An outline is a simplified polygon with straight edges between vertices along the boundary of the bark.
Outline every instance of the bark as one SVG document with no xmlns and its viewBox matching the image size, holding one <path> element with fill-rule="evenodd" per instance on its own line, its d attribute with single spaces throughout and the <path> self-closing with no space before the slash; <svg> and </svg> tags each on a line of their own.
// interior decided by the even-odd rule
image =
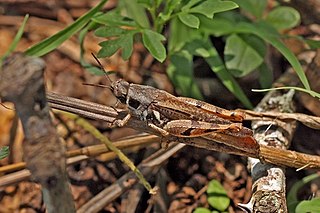
<svg viewBox="0 0 320 213">
<path fill-rule="evenodd" d="M 35 181 L 41 183 L 44 201 L 48 212 L 75 212 L 73 200 L 70 190 L 66 172 L 65 148 L 55 130 L 49 114 L 49 108 L 46 97 L 43 76 L 43 72 L 45 68 L 45 64 L 42 59 L 25 56 L 21 53 L 17 53 L 6 59 L 0 74 L 0 96 L 3 101 L 9 101 L 15 104 L 16 111 L 22 122 L 24 132 L 26 140 L 24 144 L 24 158 L 27 168 L 31 171 L 32 177 Z"/>
</svg>

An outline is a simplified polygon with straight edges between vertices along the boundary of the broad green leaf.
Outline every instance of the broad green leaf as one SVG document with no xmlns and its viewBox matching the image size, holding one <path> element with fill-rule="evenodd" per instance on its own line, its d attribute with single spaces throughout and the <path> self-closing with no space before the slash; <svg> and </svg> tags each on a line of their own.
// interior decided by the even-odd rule
<svg viewBox="0 0 320 213">
<path fill-rule="evenodd" d="M 299 77 L 299 78 L 304 86 L 307 90 L 310 90 L 310 87 L 308 81 L 302 68 L 301 65 L 298 60 L 295 56 L 285 45 L 282 41 L 281 42 L 280 36 L 274 28 L 267 23 L 262 21 L 261 22 L 253 23 L 253 24 L 245 22 L 242 22 L 238 24 L 234 27 L 234 29 L 233 33 L 250 33 L 255 35 L 261 38 L 265 41 L 269 43 L 277 49 L 289 62 Z"/>
<path fill-rule="evenodd" d="M 205 48 L 204 47 L 200 41 L 199 40 L 195 40 L 191 42 L 186 45 L 185 48 L 186 49 L 193 55 L 198 56 L 205 58 L 210 57 L 210 52 Z"/>
<path fill-rule="evenodd" d="M 209 209 L 201 207 L 196 208 L 193 212 L 194 213 L 211 213 L 211 211 Z"/>
<path fill-rule="evenodd" d="M 153 2 L 155 1 L 151 0 L 137 0 L 138 3 L 148 9 L 149 9 L 153 6 Z"/>
<path fill-rule="evenodd" d="M 207 34 L 216 36 L 217 37 L 230 34 L 234 32 L 235 28 L 235 23 L 230 20 L 218 17 L 214 17 L 213 19 L 210 19 L 204 16 L 199 16 L 199 17 L 201 24 L 199 29 L 203 32 Z"/>
<path fill-rule="evenodd" d="M 169 54 L 180 51 L 184 46 L 187 43 L 196 39 L 203 39 L 203 35 L 196 29 L 195 29 L 188 27 L 184 24 L 177 18 L 174 18 L 170 23 L 170 32 L 171 32 L 169 37 L 168 46 Z"/>
<path fill-rule="evenodd" d="M 190 28 L 188 27 L 184 24 L 177 18 L 173 18 L 170 24 L 170 34 L 168 44 L 168 48 L 169 54 L 179 51 L 182 49 L 186 42 L 191 41 L 190 34 L 189 35 Z"/>
<path fill-rule="evenodd" d="M 298 11 L 291 7 L 281 6 L 274 8 L 268 15 L 267 14 L 266 20 L 268 23 L 277 29 L 281 30 L 285 29 L 289 29 L 294 27 L 298 25 L 300 22 L 300 15 Z"/>
<path fill-rule="evenodd" d="M 127 31 L 127 30 L 117 27 L 102 27 L 98 28 L 95 32 L 95 35 L 99 37 L 108 37 L 119 36 L 126 33 Z"/>
<path fill-rule="evenodd" d="M 150 27 L 149 19 L 148 18 L 144 9 L 142 6 L 138 4 L 136 0 L 123 0 L 127 12 L 130 18 L 131 17 L 141 28 L 145 28 L 149 29 Z"/>
<path fill-rule="evenodd" d="M 298 197 L 298 192 L 300 189 L 301 188 L 308 183 L 313 180 L 320 177 L 320 175 L 316 173 L 307 176 L 298 181 L 291 187 L 289 193 L 288 191 L 287 200 L 288 208 L 289 212 L 295 212 L 296 207 L 299 203 Z"/>
<path fill-rule="evenodd" d="M 209 18 L 213 18 L 214 14 L 220 12 L 226 11 L 234 9 L 238 7 L 238 5 L 231 1 L 212 0 L 211 1 L 207 0 L 200 4 L 193 7 L 188 10 L 189 13 L 199 13 L 204 15 Z"/>
<path fill-rule="evenodd" d="M 133 49 L 133 37 L 135 33 L 135 31 L 131 31 L 115 39 L 104 41 L 99 43 L 100 46 L 102 47 L 98 53 L 98 57 L 100 58 L 104 57 L 108 57 L 114 54 L 118 49 L 122 48 L 122 57 L 125 61 L 126 60 L 131 56 Z"/>
<path fill-rule="evenodd" d="M 263 14 L 264 11 L 267 5 L 267 0 L 232 0 L 239 5 L 240 9 L 241 9 L 251 14 L 257 18 L 262 18 Z"/>
<path fill-rule="evenodd" d="M 223 61 L 222 60 L 217 52 L 215 48 L 209 40 L 205 42 L 202 40 L 195 40 L 193 41 L 188 43 L 185 48 L 187 50 L 193 55 L 200 56 L 204 58 L 209 65 L 212 71 L 214 71 L 218 77 L 222 82 L 226 88 L 236 96 L 244 105 L 246 107 L 250 109 L 253 108 L 253 107 L 249 100 L 246 96 L 242 89 L 233 77 L 228 71 L 224 65 Z"/>
<path fill-rule="evenodd" d="M 122 58 L 125 60 L 129 59 L 129 58 L 131 55 L 133 51 L 133 36 L 130 35 L 124 36 L 122 43 L 123 42 L 122 48 L 123 46 L 122 51 Z"/>
<path fill-rule="evenodd" d="M 169 65 L 167 69 L 167 73 L 169 77 L 178 91 L 180 93 L 184 96 L 186 96 L 202 100 L 203 98 L 201 93 L 193 77 L 193 58 L 191 54 L 187 51 L 186 50 L 182 50 L 180 51 L 175 53 L 171 55 L 170 54 L 170 59 L 171 63 Z"/>
<path fill-rule="evenodd" d="M 214 208 L 220 211 L 223 211 L 227 209 L 227 208 L 230 204 L 230 199 L 229 199 L 225 190 L 221 184 L 216 180 L 211 180 L 209 183 L 207 191 L 208 197 L 208 203 Z"/>
<path fill-rule="evenodd" d="M 146 29 L 142 31 L 142 38 L 144 46 L 147 48 L 154 58 L 155 58 L 159 61 L 162 62 L 165 60 L 166 56 L 166 50 L 162 42 L 163 40 L 164 42 L 165 38 L 162 34 L 160 34 L 151 30 Z"/>
<path fill-rule="evenodd" d="M 14 51 L 17 45 L 20 40 L 22 35 L 27 21 L 29 17 L 28 13 L 27 15 L 25 15 L 24 19 L 18 31 L 9 47 L 9 49 L 5 52 L 3 56 L 0 57 L 0 67 L 2 67 L 2 63 L 5 58 Z"/>
<path fill-rule="evenodd" d="M 179 18 L 181 22 L 192 28 L 199 28 L 200 22 L 198 17 L 194 15 L 190 14 L 184 14 L 182 13 L 178 15 Z"/>
<path fill-rule="evenodd" d="M 118 13 L 118 11 L 112 11 L 105 13 L 94 17 L 93 16 L 92 21 L 108 26 L 113 26 L 117 27 L 122 26 L 137 27 L 137 26 L 136 22 L 132 19 L 128 17 L 123 16 Z"/>
<path fill-rule="evenodd" d="M 208 51 L 209 55 L 209 56 L 204 58 L 209 65 L 212 71 L 215 72 L 218 77 L 222 82 L 226 88 L 236 96 L 243 104 L 246 108 L 250 109 L 254 108 L 253 107 L 250 101 L 245 94 L 242 89 L 237 82 L 233 77 L 228 71 L 224 65 L 224 64 L 217 51 L 210 41 L 208 41 L 200 45 Z"/>
<path fill-rule="evenodd" d="M 189 11 L 190 8 L 195 5 L 201 2 L 203 0 L 190 0 L 187 2 L 188 3 L 184 5 L 181 9 L 181 11 Z"/>
<path fill-rule="evenodd" d="M 56 48 L 66 40 L 68 39 L 74 34 L 84 27 L 89 21 L 103 6 L 108 0 L 101 0 L 99 4 L 95 7 L 90 10 L 84 15 L 77 19 L 74 23 L 50 37 L 35 45 L 31 47 L 25 51 L 26 54 L 32 56 L 41 56 L 48 53 Z"/>
<path fill-rule="evenodd" d="M 250 40 L 248 40 L 244 41 L 241 37 L 235 34 L 233 34 L 227 38 L 224 52 L 225 62 L 226 66 L 231 73 L 235 76 L 238 77 L 242 77 L 248 74 L 254 70 L 262 64 L 263 60 L 263 56 L 260 55 L 256 50 L 256 49 L 251 46 L 250 45 Z"/>
<path fill-rule="evenodd" d="M 315 199 L 309 200 L 301 201 L 297 206 L 295 210 L 296 213 L 319 213 L 320 211 L 320 198 L 313 198 Z"/>
<path fill-rule="evenodd" d="M 243 41 L 244 41 L 254 49 L 260 56 L 264 58 L 267 51 L 267 47 L 266 42 L 259 37 L 255 35 L 249 34 L 239 34 L 239 35 Z"/>
<path fill-rule="evenodd" d="M 121 40 L 117 39 L 113 40 L 109 40 L 101 42 L 98 44 L 102 47 L 99 51 L 97 57 L 100 58 L 109 57 L 113 55 L 120 47 L 121 49 Z"/>
<path fill-rule="evenodd" d="M 9 146 L 2 146 L 4 147 L 0 147 L 0 160 L 6 158 L 9 154 Z"/>
</svg>

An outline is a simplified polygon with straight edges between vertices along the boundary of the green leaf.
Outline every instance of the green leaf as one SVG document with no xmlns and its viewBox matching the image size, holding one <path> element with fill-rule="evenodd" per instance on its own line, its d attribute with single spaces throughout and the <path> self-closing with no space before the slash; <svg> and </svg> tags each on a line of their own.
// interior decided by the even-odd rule
<svg viewBox="0 0 320 213">
<path fill-rule="evenodd" d="M 142 38 L 144 46 L 147 48 L 154 58 L 155 58 L 159 61 L 162 62 L 165 60 L 166 56 L 166 50 L 162 42 L 160 42 L 165 40 L 165 38 L 163 35 L 153 31 L 152 30 L 144 29 L 142 32 Z"/>
<path fill-rule="evenodd" d="M 192 28 L 199 28 L 200 23 L 199 18 L 194 15 L 190 14 L 179 14 L 178 16 L 182 23 L 183 23 Z"/>
<path fill-rule="evenodd" d="M 118 49 L 122 48 L 122 57 L 125 61 L 126 60 L 131 56 L 133 49 L 133 37 L 136 32 L 134 31 L 127 31 L 127 33 L 122 35 L 119 37 L 115 39 L 104 41 L 98 44 L 102 47 L 98 53 L 98 57 L 100 58 L 104 57 L 108 57 L 114 54 Z"/>
<path fill-rule="evenodd" d="M 204 58 L 209 65 L 212 71 L 215 72 L 218 77 L 222 82 L 226 88 L 236 96 L 243 104 L 246 108 L 250 109 L 254 108 L 253 107 L 250 101 L 245 94 L 242 89 L 237 82 L 228 71 L 224 65 L 224 64 L 217 51 L 210 41 L 209 40 L 206 42 L 198 41 L 198 44 L 208 51 L 209 55 L 209 56 Z M 194 51 L 198 49 L 194 47 Z"/>
<path fill-rule="evenodd" d="M 320 198 L 315 198 L 311 200 L 306 200 L 299 203 L 296 208 L 295 211 L 297 213 L 319 213 L 320 211 Z"/>
<path fill-rule="evenodd" d="M 108 0 L 101 0 L 101 2 L 95 7 L 90 10 L 84 15 L 77 19 L 74 23 L 50 37 L 35 45 L 26 50 L 25 54 L 32 56 L 41 56 L 48 53 L 56 48 L 66 40 L 68 39 L 74 34 L 84 27 L 88 22 L 103 6 Z"/>
<path fill-rule="evenodd" d="M 200 4 L 196 5 L 196 6 L 189 9 L 188 12 L 191 13 L 199 13 L 204 15 L 209 18 L 213 18 L 214 14 L 220 12 L 226 11 L 234 9 L 238 7 L 238 5 L 231 1 L 212 0 L 211 1 L 207 0 Z"/>
<path fill-rule="evenodd" d="M 201 2 L 203 0 L 191 0 L 187 1 L 187 2 L 181 9 L 181 11 L 189 11 L 190 8 L 195 5 Z"/>
<path fill-rule="evenodd" d="M 137 0 L 137 3 L 140 4 L 146 8 L 149 9 L 153 6 L 153 0 Z"/>
<path fill-rule="evenodd" d="M 118 11 L 114 10 L 94 17 L 93 16 L 92 21 L 108 26 L 113 26 L 117 27 L 122 26 L 137 27 L 137 26 L 136 22 L 132 19 L 128 17 L 123 16 L 118 13 Z"/>
<path fill-rule="evenodd" d="M 139 5 L 136 0 L 123 0 L 127 12 L 130 18 L 131 17 L 141 28 L 145 28 L 149 29 L 150 27 L 150 25 L 149 20 L 143 7 L 141 6 L 143 5 Z"/>
<path fill-rule="evenodd" d="M 129 35 L 125 36 L 123 38 L 122 44 L 123 42 L 122 47 L 123 47 L 122 52 L 122 58 L 125 60 L 129 59 L 129 58 L 131 55 L 133 51 L 133 36 Z"/>
<path fill-rule="evenodd" d="M 232 0 L 239 5 L 240 9 L 241 9 L 251 14 L 257 18 L 262 18 L 263 14 L 264 11 L 267 5 L 267 0 Z"/>
<path fill-rule="evenodd" d="M 95 32 L 95 35 L 99 37 L 110 37 L 119 36 L 124 34 L 128 31 L 127 30 L 117 27 L 102 27 L 98 28 Z"/>
<path fill-rule="evenodd" d="M 235 28 L 235 23 L 230 20 L 224 18 L 216 17 L 216 16 L 212 19 L 210 19 L 204 16 L 199 16 L 199 17 L 201 24 L 199 29 L 203 32 L 207 34 L 216 36 L 217 37 L 225 35 L 227 35 L 234 32 Z"/>
<path fill-rule="evenodd" d="M 303 70 L 298 60 L 295 56 L 284 44 L 281 40 L 280 38 L 281 38 L 277 31 L 271 26 L 267 23 L 262 21 L 253 24 L 245 22 L 242 22 L 238 24 L 234 27 L 233 33 L 250 33 L 255 35 L 261 38 L 265 41 L 269 43 L 277 49 L 289 62 L 299 77 L 300 80 L 304 86 L 307 90 L 310 90 L 310 86 Z"/>
<path fill-rule="evenodd" d="M 181 0 L 169 0 L 171 1 L 167 1 L 166 5 L 165 3 L 165 8 L 162 13 L 161 11 L 159 14 L 159 18 L 163 20 L 163 22 L 165 22 L 169 20 L 171 16 L 171 15 L 176 8 L 178 7 L 181 2 Z"/>
<path fill-rule="evenodd" d="M 18 31 L 9 47 L 9 49 L 5 52 L 3 56 L 0 57 L 0 67 L 2 67 L 2 63 L 5 58 L 14 51 L 17 45 L 21 38 L 27 21 L 29 17 L 28 13 L 27 15 L 25 15 L 24 19 Z"/>
<path fill-rule="evenodd" d="M 266 20 L 268 23 L 274 27 L 279 30 L 288 29 L 292 28 L 296 26 L 300 23 L 300 15 L 298 11 L 291 7 L 282 6 L 278 6 L 280 7 L 277 7 L 273 10 L 267 15 Z"/>
<path fill-rule="evenodd" d="M 0 148 L 0 160 L 6 158 L 9 154 L 9 146 L 4 146 Z"/>
<path fill-rule="evenodd" d="M 311 49 L 315 49 L 313 50 L 320 48 L 320 41 L 316 40 L 306 39 L 303 40 L 307 43 L 310 48 Z"/>
<path fill-rule="evenodd" d="M 196 208 L 193 212 L 194 213 L 211 213 L 211 211 L 209 209 L 201 207 Z"/>
<path fill-rule="evenodd" d="M 214 208 L 220 211 L 223 211 L 227 209 L 227 208 L 230 204 L 230 199 L 229 199 L 225 190 L 221 184 L 216 180 L 211 180 L 209 183 L 207 191 L 208 197 L 208 203 Z"/>
<path fill-rule="evenodd" d="M 114 54 L 117 50 L 121 48 L 121 40 L 117 39 L 113 40 L 109 40 L 101 42 L 98 44 L 102 47 L 99 51 L 97 57 L 100 58 L 109 57 Z"/>
<path fill-rule="evenodd" d="M 186 96 L 202 100 L 203 98 L 201 93 L 193 77 L 193 58 L 191 54 L 187 51 L 186 50 L 182 50 L 180 51 L 175 53 L 171 55 L 170 54 L 170 59 L 171 63 L 169 65 L 167 69 L 167 73 L 170 79 L 179 93 L 180 93 L 184 96 Z"/>
<path fill-rule="evenodd" d="M 203 39 L 203 35 L 196 29 L 188 27 L 184 24 L 177 18 L 174 18 L 170 23 L 170 32 L 171 32 L 169 37 L 168 46 L 169 54 L 180 51 L 184 46 L 187 43 L 196 39 Z"/>
<path fill-rule="evenodd" d="M 226 43 L 224 54 L 225 56 L 225 62 L 226 66 L 233 75 L 237 77 L 242 77 L 248 74 L 254 70 L 261 65 L 264 59 L 250 44 L 250 40 L 244 40 L 239 36 L 235 34 L 233 34 L 227 38 Z"/>
<path fill-rule="evenodd" d="M 191 42 L 190 42 L 186 45 L 185 49 L 187 49 L 191 54 L 203 57 L 209 65 L 212 71 L 214 71 L 218 77 L 222 82 L 226 88 L 236 96 L 244 105 L 246 107 L 250 109 L 253 108 L 253 107 L 249 100 L 246 96 L 242 89 L 225 67 L 223 62 L 212 43 L 208 40 L 206 42 L 202 40 L 195 40 Z"/>
<path fill-rule="evenodd" d="M 273 78 L 273 74 L 271 70 L 270 70 L 266 64 L 267 63 L 262 63 L 260 67 L 258 69 L 260 74 L 259 77 L 259 82 L 262 88 L 270 88 L 272 86 Z"/>
</svg>

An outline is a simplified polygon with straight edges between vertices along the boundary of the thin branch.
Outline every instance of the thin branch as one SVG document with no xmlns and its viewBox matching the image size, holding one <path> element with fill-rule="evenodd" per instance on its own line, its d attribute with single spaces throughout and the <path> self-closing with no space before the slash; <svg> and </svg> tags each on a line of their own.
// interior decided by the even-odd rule
<svg viewBox="0 0 320 213">
<path fill-rule="evenodd" d="M 200 137 L 198 138 L 185 138 L 171 137 L 169 141 L 175 141 L 189 145 L 210 150 L 243 156 L 256 158 L 257 159 L 263 159 L 267 162 L 273 164 L 287 167 L 302 168 L 308 169 L 313 168 L 320 169 L 320 156 L 310 155 L 293 151 L 284 150 L 280 150 L 276 148 L 260 145 L 260 153 L 255 153 L 236 148 L 228 145 L 211 140 L 209 135 L 205 138 Z M 55 94 L 54 101 L 50 98 L 52 93 L 48 94 L 48 96 L 50 103 L 59 101 L 60 105 L 50 104 L 52 108 L 64 110 L 89 118 L 96 119 L 108 122 L 124 118 L 127 112 L 122 109 L 116 109 L 95 103 L 85 101 L 73 98 L 70 104 L 70 98 L 61 95 Z M 161 136 L 145 123 L 138 118 L 132 117 L 126 126 L 134 129 L 156 135 Z M 98 112 L 93 112 L 91 111 L 96 108 L 99 109 L 105 109 Z M 78 101 L 80 101 L 80 107 L 78 107 Z M 64 107 L 69 106 L 73 103 L 72 107 Z M 77 109 L 81 107 L 81 110 Z"/>
</svg>

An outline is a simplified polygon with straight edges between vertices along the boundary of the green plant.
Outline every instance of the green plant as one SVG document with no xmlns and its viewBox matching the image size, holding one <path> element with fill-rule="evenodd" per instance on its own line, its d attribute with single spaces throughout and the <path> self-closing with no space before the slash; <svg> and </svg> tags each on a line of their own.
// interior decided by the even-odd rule
<svg viewBox="0 0 320 213">
<path fill-rule="evenodd" d="M 118 6 L 114 9 L 105 13 L 99 12 L 106 0 L 102 0 L 97 6 L 64 30 L 27 50 L 26 53 L 30 55 L 43 55 L 60 45 L 65 40 L 80 30 L 79 39 L 82 45 L 87 32 L 94 29 L 97 36 L 106 38 L 106 40 L 100 43 L 101 48 L 97 57 L 106 57 L 110 56 L 120 49 L 122 50 L 122 58 L 127 59 L 131 56 L 134 42 L 141 42 L 158 61 L 162 62 L 168 57 L 170 62 L 167 69 L 168 75 L 175 86 L 183 95 L 201 99 L 202 96 L 193 78 L 193 58 L 198 55 L 205 60 L 227 88 L 248 108 L 252 108 L 252 105 L 236 81 L 235 77 L 242 77 L 257 69 L 260 73 L 260 81 L 263 88 L 269 87 L 272 80 L 272 73 L 264 62 L 267 44 L 271 44 L 282 53 L 295 70 L 306 90 L 311 91 L 306 77 L 297 59 L 281 40 L 284 36 L 277 31 L 296 26 L 300 20 L 298 12 L 292 8 L 277 6 L 265 16 L 266 0 L 229 1 L 213 0 L 170 0 L 166 1 L 160 0 L 120 0 Z M 211 40 L 212 37 L 223 37 L 226 42 L 223 59 L 220 57 Z M 82 65 L 95 73 L 99 73 L 98 69 L 81 60 Z M 244 12 L 250 15 L 251 19 L 234 10 L 239 5 Z M 318 47 L 320 42 L 305 40 L 306 43 L 313 47 Z M 162 43 L 167 40 L 167 47 Z M 81 57 L 84 51 L 81 47 Z M 168 35 L 166 39 L 164 34 Z"/>
<path fill-rule="evenodd" d="M 248 108 L 253 108 L 250 102 L 235 79 L 235 77 L 242 77 L 257 69 L 261 75 L 261 85 L 265 88 L 271 86 L 272 75 L 264 61 L 267 44 L 270 44 L 280 51 L 291 64 L 296 71 L 306 89 L 310 89 L 307 79 L 297 59 L 293 54 L 281 41 L 283 36 L 278 31 L 296 26 L 300 21 L 299 13 L 292 8 L 279 6 L 275 8 L 265 16 L 263 16 L 266 9 L 266 0 L 231 1 L 211 0 L 171 0 L 167 1 L 159 0 L 140 0 L 136 1 L 124 0 L 119 3 L 117 8 L 93 17 L 91 27 L 85 30 L 95 29 L 95 35 L 107 39 L 100 43 L 101 48 L 97 57 L 107 57 L 112 55 L 121 48 L 123 59 L 127 59 L 131 56 L 134 42 L 141 41 L 157 61 L 163 62 L 167 58 L 171 59 L 167 71 L 168 75 L 175 86 L 184 95 L 202 99 L 201 94 L 193 79 L 193 56 L 200 56 L 205 60 L 227 88 Z M 226 44 L 224 52 L 224 58 L 220 57 L 211 40 L 211 36 L 218 37 L 224 37 Z M 253 18 L 249 19 L 235 10 L 238 6 Z M 162 43 L 167 39 L 167 47 Z M 151 16 L 149 20 L 147 14 Z M 166 39 L 164 34 L 168 35 Z"/>
<path fill-rule="evenodd" d="M 8 146 L 4 146 L 0 148 L 0 160 L 6 158 L 9 154 L 9 147 Z"/>
<path fill-rule="evenodd" d="M 216 180 L 211 180 L 208 185 L 207 191 L 208 197 L 208 202 L 211 207 L 215 209 L 214 211 L 208 210 L 210 209 L 200 207 L 195 209 L 194 213 L 205 213 L 222 212 L 226 210 L 230 204 L 230 199 L 229 199 L 225 190 L 221 184 Z"/>
<path fill-rule="evenodd" d="M 304 185 L 313 180 L 320 177 L 319 176 L 318 172 L 317 174 L 313 174 L 305 177 L 301 180 L 297 181 L 291 188 L 287 196 L 287 200 L 288 208 L 289 212 L 304 213 L 309 212 L 313 213 L 320 212 L 320 198 L 314 198 L 310 200 L 299 201 L 297 196 L 298 192 Z"/>
<path fill-rule="evenodd" d="M 23 33 L 24 28 L 27 21 L 29 17 L 28 13 L 27 15 L 25 15 L 24 19 L 18 31 L 9 47 L 9 48 L 5 53 L 5 54 L 0 57 L 0 67 L 2 67 L 2 64 L 4 60 L 8 55 L 14 51 L 17 45 L 20 40 Z"/>
</svg>

